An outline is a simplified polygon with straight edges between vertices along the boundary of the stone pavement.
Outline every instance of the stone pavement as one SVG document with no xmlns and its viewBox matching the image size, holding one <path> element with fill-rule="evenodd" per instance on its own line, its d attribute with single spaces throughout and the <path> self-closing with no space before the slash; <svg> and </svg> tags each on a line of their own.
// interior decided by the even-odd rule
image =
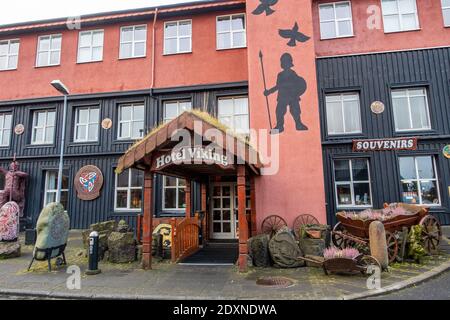
<svg viewBox="0 0 450 320">
<path fill-rule="evenodd" d="M 379 294 L 384 292 L 368 290 L 366 286 L 367 277 L 360 275 L 351 276 L 325 275 L 320 268 L 276 269 L 272 268 L 264 269 L 252 268 L 248 273 L 238 274 L 235 266 L 199 266 L 171 264 L 166 262 L 156 263 L 152 271 L 142 271 L 137 263 L 121 265 L 115 265 L 108 263 L 101 263 L 102 274 L 94 276 L 81 275 L 81 290 L 67 290 L 66 282 L 70 275 L 66 273 L 66 266 L 49 273 L 45 262 L 36 262 L 30 272 L 26 270 L 31 257 L 32 246 L 22 246 L 22 257 L 8 260 L 0 260 L 0 295 L 20 296 L 24 295 L 60 298 L 91 298 L 140 299 L 298 299 L 346 299 L 366 297 L 375 293 Z M 399 289 L 404 285 L 413 285 L 418 280 L 422 281 L 429 277 L 434 276 L 450 267 L 450 242 L 445 238 L 440 255 L 427 258 L 423 265 L 408 263 L 393 265 L 389 272 L 382 273 L 382 289 Z M 81 235 L 72 231 L 67 250 L 68 265 L 78 265 L 84 273 L 88 262 L 81 252 Z M 256 279 L 262 276 L 283 276 L 292 280 L 294 284 L 287 288 L 268 288 L 256 284 Z"/>
</svg>

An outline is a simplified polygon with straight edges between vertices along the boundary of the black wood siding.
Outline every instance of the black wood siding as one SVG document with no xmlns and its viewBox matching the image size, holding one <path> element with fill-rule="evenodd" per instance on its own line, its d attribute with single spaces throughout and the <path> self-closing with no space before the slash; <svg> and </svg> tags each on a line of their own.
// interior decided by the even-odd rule
<svg viewBox="0 0 450 320">
<path fill-rule="evenodd" d="M 401 202 L 400 176 L 398 166 L 398 155 L 434 155 L 436 158 L 442 207 L 431 209 L 444 224 L 450 224 L 450 189 L 450 161 L 442 155 L 442 150 L 445 145 L 450 144 L 450 47 L 434 49 L 325 58 L 317 59 L 318 89 L 322 134 L 323 156 L 327 202 L 327 212 L 329 223 L 335 223 L 336 206 L 332 166 L 333 158 L 369 158 L 372 182 L 373 208 L 381 208 L 384 202 Z M 404 87 L 425 87 L 427 90 L 432 130 L 420 133 L 396 133 L 395 130 L 391 99 L 391 90 Z M 360 97 L 362 128 L 362 134 L 331 137 L 327 136 L 325 106 L 325 94 L 335 92 L 358 92 Z M 401 136 L 417 136 L 419 140 L 418 150 L 413 152 L 383 152 L 353 153 L 351 140 L 355 138 L 392 138 Z M 379 115 L 373 114 L 370 109 L 370 104 L 376 100 L 384 102 L 386 108 L 385 112 Z"/>
</svg>

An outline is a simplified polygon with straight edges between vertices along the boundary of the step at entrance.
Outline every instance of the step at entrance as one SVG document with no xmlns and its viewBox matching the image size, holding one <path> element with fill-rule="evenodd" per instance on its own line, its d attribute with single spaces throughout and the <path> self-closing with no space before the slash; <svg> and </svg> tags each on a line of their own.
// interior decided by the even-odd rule
<svg viewBox="0 0 450 320">
<path fill-rule="evenodd" d="M 238 258 L 238 242 L 210 242 L 194 254 L 182 260 L 179 264 L 190 265 L 234 265 Z"/>
</svg>

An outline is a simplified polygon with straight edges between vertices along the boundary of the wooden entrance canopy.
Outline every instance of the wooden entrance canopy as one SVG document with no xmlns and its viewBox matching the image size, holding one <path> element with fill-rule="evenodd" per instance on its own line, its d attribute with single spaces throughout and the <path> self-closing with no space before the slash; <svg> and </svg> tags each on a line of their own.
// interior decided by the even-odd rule
<svg viewBox="0 0 450 320">
<path fill-rule="evenodd" d="M 247 266 L 247 242 L 249 233 L 246 212 L 246 178 L 252 178 L 259 174 L 262 166 L 258 153 L 244 138 L 234 134 L 229 129 L 207 113 L 194 110 L 185 112 L 178 117 L 167 123 L 154 129 L 141 140 L 134 144 L 119 160 L 116 172 L 120 173 L 129 168 L 135 168 L 145 171 L 144 185 L 143 252 L 143 269 L 151 269 L 152 233 L 153 205 L 152 195 L 153 177 L 155 173 L 186 179 L 186 218 L 189 219 L 191 212 L 190 184 L 193 179 L 202 183 L 202 197 L 206 188 L 206 182 L 209 176 L 237 176 L 239 235 L 239 262 L 240 270 L 244 271 Z M 206 206 L 206 200 L 202 199 L 202 207 Z"/>
</svg>

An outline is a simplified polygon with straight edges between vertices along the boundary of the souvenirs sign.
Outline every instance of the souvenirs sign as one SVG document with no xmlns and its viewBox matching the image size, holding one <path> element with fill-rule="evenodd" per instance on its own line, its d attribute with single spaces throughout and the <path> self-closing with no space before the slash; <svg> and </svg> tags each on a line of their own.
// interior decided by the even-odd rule
<svg viewBox="0 0 450 320">
<path fill-rule="evenodd" d="M 215 164 L 220 166 L 225 167 L 229 166 L 229 162 L 227 156 L 221 153 L 217 153 L 214 149 L 210 148 L 196 147 L 185 147 L 160 156 L 156 159 L 156 171 L 168 165 L 173 164 Z"/>
<path fill-rule="evenodd" d="M 448 159 L 450 159 L 450 145 L 446 145 L 443 149 L 443 155 Z"/>
<path fill-rule="evenodd" d="M 77 192 L 78 198 L 82 200 L 94 200 L 100 196 L 100 191 L 103 185 L 103 177 L 102 173 L 98 167 L 92 165 L 88 165 L 81 168 L 77 173 L 74 180 L 74 185 Z"/>
<path fill-rule="evenodd" d="M 406 138 L 384 139 L 357 140 L 353 140 L 353 151 L 358 152 L 382 151 L 405 150 L 417 150 L 417 138 L 413 137 L 411 138 Z"/>
</svg>

